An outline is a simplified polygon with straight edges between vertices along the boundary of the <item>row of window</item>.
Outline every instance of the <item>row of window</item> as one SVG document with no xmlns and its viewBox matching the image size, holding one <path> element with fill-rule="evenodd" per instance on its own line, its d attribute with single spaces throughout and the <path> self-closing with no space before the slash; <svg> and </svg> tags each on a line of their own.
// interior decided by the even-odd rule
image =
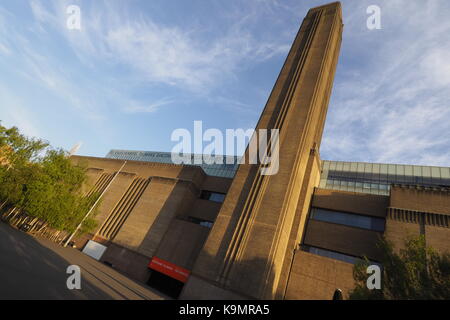
<svg viewBox="0 0 450 320">
<path fill-rule="evenodd" d="M 365 193 L 381 195 L 390 195 L 390 185 L 386 184 L 363 183 L 353 182 L 334 180 L 321 180 L 319 187 L 325 189 L 337 190 L 344 191 L 361 193 Z"/>
<path fill-rule="evenodd" d="M 350 173 L 362 173 L 385 174 L 393 177 L 395 176 L 400 177 L 404 176 L 423 177 L 429 177 L 437 179 L 450 179 L 450 167 L 435 167 L 427 166 L 409 165 L 387 164 L 352 162 L 328 161 L 324 160 L 322 170 L 325 171 L 330 171 Z"/>
<path fill-rule="evenodd" d="M 333 251 L 323 249 L 315 247 L 309 246 L 304 245 L 303 247 L 302 245 L 302 250 L 310 253 L 329 258 L 349 263 L 354 264 L 361 260 L 360 259 L 356 257 L 343 254 Z"/>
<path fill-rule="evenodd" d="M 324 257 L 329 258 L 336 260 L 341 261 L 352 264 L 355 264 L 362 261 L 362 259 L 357 257 L 344 254 L 338 252 L 310 246 L 304 245 L 300 248 L 306 252 Z M 370 264 L 377 265 L 381 267 L 383 266 L 377 262 L 371 261 L 370 260 Z"/>
<path fill-rule="evenodd" d="M 209 164 L 202 162 L 199 166 L 204 170 L 207 175 L 230 178 L 233 178 L 236 172 L 238 165 L 239 158 L 235 157 L 228 157 L 224 159 L 224 164 Z M 110 158 L 123 160 L 140 161 L 173 164 L 170 153 L 163 154 L 163 158 L 160 153 L 155 155 L 135 152 L 111 152 L 105 157 Z M 233 164 L 226 163 L 227 159 L 233 160 Z M 193 162 L 186 164 L 193 165 L 198 165 Z"/>
<path fill-rule="evenodd" d="M 343 212 L 334 211 L 317 208 L 312 208 L 311 211 L 310 218 L 315 220 L 327 222 L 349 226 L 380 232 L 384 232 L 385 226 L 385 220 L 380 218 L 372 217 Z"/>
<path fill-rule="evenodd" d="M 320 187 L 322 188 L 354 192 L 384 195 L 389 195 L 390 184 L 414 184 L 430 186 L 450 186 L 450 167 L 434 167 L 407 165 L 385 164 L 350 162 L 328 161 L 323 161 Z"/>
<path fill-rule="evenodd" d="M 218 169 L 208 168 L 204 166 L 201 166 L 207 175 L 212 176 L 228 178 L 232 178 L 235 176 L 236 170 L 237 169 Z"/>
<path fill-rule="evenodd" d="M 321 180 L 321 184 L 325 183 L 330 186 L 334 185 L 339 186 L 359 188 L 370 189 L 375 189 L 390 190 L 390 184 L 384 183 L 376 183 L 362 182 L 348 181 L 329 179 L 327 180 Z"/>
</svg>

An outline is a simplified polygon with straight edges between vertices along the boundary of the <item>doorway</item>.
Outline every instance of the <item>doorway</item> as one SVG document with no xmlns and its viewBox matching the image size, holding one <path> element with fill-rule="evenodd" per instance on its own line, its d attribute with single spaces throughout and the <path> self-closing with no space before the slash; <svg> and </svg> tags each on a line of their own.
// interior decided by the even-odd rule
<svg viewBox="0 0 450 320">
<path fill-rule="evenodd" d="M 184 285 L 184 283 L 168 276 L 155 270 L 151 270 L 151 272 L 148 282 L 147 280 L 147 285 L 161 292 L 162 293 L 167 295 L 172 298 L 177 299 L 179 296 Z"/>
</svg>

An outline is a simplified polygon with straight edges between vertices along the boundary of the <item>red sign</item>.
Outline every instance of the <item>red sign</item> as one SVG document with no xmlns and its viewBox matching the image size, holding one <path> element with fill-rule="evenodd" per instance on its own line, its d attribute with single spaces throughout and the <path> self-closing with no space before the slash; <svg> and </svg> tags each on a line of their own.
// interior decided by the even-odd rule
<svg viewBox="0 0 450 320">
<path fill-rule="evenodd" d="M 154 270 L 162 273 L 168 276 L 185 283 L 190 275 L 190 271 L 167 261 L 160 259 L 156 257 L 153 257 L 148 266 L 150 268 Z"/>
</svg>

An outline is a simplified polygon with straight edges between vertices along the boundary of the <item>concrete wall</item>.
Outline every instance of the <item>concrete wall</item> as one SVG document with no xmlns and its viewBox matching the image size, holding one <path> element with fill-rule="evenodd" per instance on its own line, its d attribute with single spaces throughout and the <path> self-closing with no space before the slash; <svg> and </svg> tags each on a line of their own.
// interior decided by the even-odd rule
<svg viewBox="0 0 450 320">
<path fill-rule="evenodd" d="M 342 253 L 353 256 L 361 257 L 366 256 L 370 259 L 378 260 L 380 256 L 380 253 L 376 247 L 376 244 L 382 233 L 352 227 L 319 221 L 311 220 L 308 223 L 304 240 L 304 244 L 312 246 Z"/>
<path fill-rule="evenodd" d="M 446 252 L 450 253 L 450 229 L 448 228 L 439 227 L 427 225 L 425 227 L 425 232 L 426 244 L 441 253 Z"/>
<path fill-rule="evenodd" d="M 144 228 L 146 233 L 138 248 L 138 252 L 150 256 L 154 255 L 164 235 L 168 230 L 171 222 L 184 208 L 184 201 L 188 198 L 192 200 L 192 194 L 188 194 L 190 193 L 188 184 L 184 183 L 175 183 L 169 180 L 158 179 L 151 182 L 156 184 L 149 186 L 153 189 L 151 196 L 152 206 L 146 208 L 147 214 L 155 217 L 152 224 L 148 228 Z M 125 227 L 122 232 L 126 232 Z"/>
<path fill-rule="evenodd" d="M 386 217 L 386 210 L 389 205 L 389 197 L 385 196 L 339 191 L 323 189 L 315 189 L 312 206 L 320 208 L 353 213 L 384 218 Z"/>
<path fill-rule="evenodd" d="M 180 220 L 190 216 L 214 222 L 221 207 L 220 203 L 199 199 L 202 190 L 224 193 L 228 191 L 232 179 L 207 176 L 200 167 L 129 161 L 110 185 L 102 199 L 96 219 L 99 224 L 95 234 L 76 239 L 77 246 L 81 249 L 88 239 L 93 239 L 109 246 L 102 259 L 113 264 L 115 268 L 140 281 L 147 281 L 149 260 L 155 255 L 187 269 L 191 269 L 210 229 L 196 224 Z M 104 190 L 125 161 L 112 159 L 74 156 L 70 159 L 76 163 L 82 163 L 88 167 L 88 181 L 85 187 L 85 193 L 100 192 Z"/>
<path fill-rule="evenodd" d="M 349 291 L 353 289 L 355 285 L 353 278 L 353 264 L 348 263 L 324 257 L 299 250 L 296 252 L 289 279 L 289 283 L 286 293 L 285 299 L 290 300 L 331 300 L 336 289 L 341 289 L 343 293 L 344 298 L 347 297 Z"/>
<path fill-rule="evenodd" d="M 337 288 L 341 289 L 345 297 L 354 286 L 353 273 L 353 264 L 313 254 L 300 250 L 296 250 L 294 259 L 291 267 L 287 274 L 289 279 L 285 299 L 327 300 L 332 299 L 334 293 Z M 366 256 L 372 260 L 379 260 L 380 252 L 376 249 L 376 244 L 382 233 L 369 230 L 315 220 L 307 220 L 303 240 L 303 244 L 349 255 L 362 257 Z M 339 211 L 381 218 L 385 218 L 390 197 L 315 188 L 312 198 L 311 206 L 335 211 Z"/>
<path fill-rule="evenodd" d="M 159 258 L 173 263 L 186 269 L 191 270 L 200 251 L 211 229 L 200 225 L 176 219 L 174 219 L 171 223 L 170 227 L 164 236 L 155 255 Z"/>
<path fill-rule="evenodd" d="M 412 186 L 392 186 L 391 188 L 390 207 L 397 208 L 406 208 L 410 210 L 434 213 L 437 213 L 450 215 L 450 190 L 446 189 L 429 188 Z"/>
<path fill-rule="evenodd" d="M 132 182 L 136 175 L 135 173 L 126 172 L 122 171 L 124 172 L 119 173 L 105 193 L 101 200 L 98 212 L 95 218 L 99 223 L 99 225 L 104 222 L 128 188 Z"/>
<path fill-rule="evenodd" d="M 133 279 L 144 283 L 147 282 L 150 275 L 150 270 L 148 269 L 148 265 L 151 259 L 150 257 L 140 254 L 136 252 L 120 246 L 113 243 L 110 243 L 107 249 L 101 258 L 100 261 L 107 263 L 116 269 Z"/>
<path fill-rule="evenodd" d="M 393 242 L 397 250 L 403 248 L 405 239 L 411 236 L 417 236 L 421 234 L 425 236 L 427 245 L 441 252 L 450 251 L 450 191 L 447 189 L 428 188 L 415 186 L 392 186 L 391 191 L 390 205 L 385 234 L 387 239 Z"/>
<path fill-rule="evenodd" d="M 292 226 L 288 247 L 285 254 L 284 261 L 275 299 L 283 299 L 289 279 L 289 273 L 294 255 L 294 251 L 296 250 L 304 235 L 305 227 L 307 222 L 308 214 L 315 188 L 319 184 L 320 178 L 320 169 L 321 165 L 318 153 L 316 152 L 311 152 L 307 169 L 311 174 L 309 179 L 305 179 L 297 207 L 297 211 Z"/>
<path fill-rule="evenodd" d="M 397 250 L 404 248 L 404 242 L 407 237 L 416 237 L 420 235 L 420 225 L 413 223 L 407 223 L 390 219 L 388 218 L 386 221 L 386 227 L 384 235 L 386 239 L 392 242 L 394 246 Z"/>
<path fill-rule="evenodd" d="M 185 211 L 185 217 L 191 216 L 202 220 L 211 221 L 215 221 L 216 218 L 220 210 L 222 204 L 212 201 L 201 199 L 196 199 L 191 208 Z"/>
</svg>

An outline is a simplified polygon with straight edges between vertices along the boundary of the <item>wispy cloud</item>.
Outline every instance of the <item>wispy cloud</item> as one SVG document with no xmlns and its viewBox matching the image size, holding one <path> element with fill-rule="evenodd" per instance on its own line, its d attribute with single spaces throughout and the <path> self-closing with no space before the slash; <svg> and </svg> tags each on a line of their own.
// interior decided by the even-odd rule
<svg viewBox="0 0 450 320">
<path fill-rule="evenodd" d="M 258 0 L 209 1 L 198 6 L 189 5 L 190 13 L 171 12 L 162 1 L 145 2 L 109 1 L 30 0 L 27 16 L 0 8 L 0 65 L 10 63 L 14 66 L 4 70 L 22 76 L 24 80 L 22 87 L 8 92 L 10 105 L 18 105 L 17 111 L 10 108 L 2 111 L 22 121 L 28 132 L 37 132 L 38 124 L 32 125 L 34 103 L 26 109 L 20 98 L 34 85 L 48 104 L 61 106 L 58 110 L 54 107 L 55 114 L 69 114 L 85 119 L 92 129 L 91 136 L 99 136 L 122 126 L 125 117 L 140 123 L 141 118 L 172 121 L 171 108 L 178 108 L 180 126 L 192 109 L 202 113 L 192 115 L 208 119 L 217 125 L 240 126 L 255 123 L 268 95 L 276 76 L 307 9 L 324 1 Z M 321 151 L 325 159 L 450 165 L 450 94 L 450 3 L 446 0 L 424 1 L 376 1 L 382 10 L 382 30 L 369 31 L 366 27 L 366 9 L 373 1 L 343 1 L 344 15 L 344 40 Z M 82 31 L 66 29 L 67 5 L 80 4 L 82 15 Z M 170 16 L 167 12 L 178 14 L 185 20 Z M 139 11 L 137 4 L 152 8 Z M 0 83 L 9 84 L 5 74 Z M 153 6 L 164 8 L 156 14 Z M 120 117 L 120 126 L 113 120 Z M 167 109 L 167 119 L 162 116 Z M 211 16 L 205 12 L 211 9 Z"/>
<path fill-rule="evenodd" d="M 35 18 L 42 24 L 46 24 L 60 31 L 68 40 L 81 60 L 89 64 L 96 60 L 108 60 L 114 63 L 120 63 L 130 67 L 141 74 L 146 81 L 157 83 L 162 83 L 198 92 L 210 89 L 215 86 L 219 85 L 224 78 L 233 76 L 234 72 L 245 65 L 257 63 L 271 58 L 276 55 L 286 53 L 289 47 L 285 40 L 273 38 L 268 41 L 257 40 L 248 29 L 246 23 L 248 16 L 237 17 L 236 22 L 219 37 L 211 39 L 205 38 L 203 34 L 194 29 L 155 23 L 149 16 L 137 15 L 132 16 L 115 2 L 100 2 L 100 5 L 93 5 L 87 10 L 83 10 L 83 30 L 76 32 L 71 31 L 64 27 L 64 9 L 66 4 L 63 0 L 53 3 L 53 9 L 47 9 L 39 0 L 33 0 L 32 7 Z"/>
<path fill-rule="evenodd" d="M 137 103 L 132 103 L 124 108 L 124 111 L 130 113 L 152 113 L 157 111 L 160 107 L 172 104 L 176 101 L 166 98 L 164 98 L 148 105 L 140 105 Z"/>
<path fill-rule="evenodd" d="M 364 16 L 348 15 L 346 21 L 341 61 L 326 127 L 322 153 L 324 157 L 331 159 L 434 165 L 450 165 L 450 120 L 450 27 L 450 22 L 442 12 L 450 12 L 450 7 L 447 1 L 433 1 L 425 6 L 422 2 L 404 1 L 384 1 L 380 4 L 382 15 L 382 30 L 370 31 L 364 28 Z M 359 8 L 350 8 L 354 12 L 362 12 L 368 2 L 361 2 Z M 370 50 L 359 50 L 364 46 Z"/>
</svg>

